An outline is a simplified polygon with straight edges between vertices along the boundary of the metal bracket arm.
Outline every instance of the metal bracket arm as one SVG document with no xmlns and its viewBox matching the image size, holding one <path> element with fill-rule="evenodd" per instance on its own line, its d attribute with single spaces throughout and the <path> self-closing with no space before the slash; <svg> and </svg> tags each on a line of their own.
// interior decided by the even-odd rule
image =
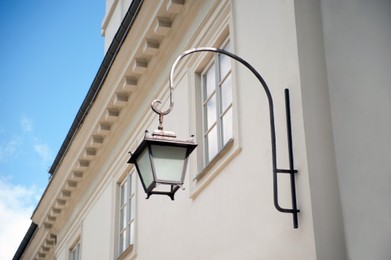
<svg viewBox="0 0 391 260">
<path fill-rule="evenodd" d="M 258 71 L 244 59 L 228 51 L 221 49 L 210 47 L 201 47 L 190 49 L 184 52 L 179 56 L 177 58 L 171 67 L 169 78 L 170 102 L 169 108 L 166 110 L 160 110 L 157 106 L 157 104 L 162 103 L 158 100 L 154 100 L 151 105 L 152 110 L 159 115 L 159 121 L 161 126 L 163 120 L 163 116 L 168 114 L 172 109 L 174 104 L 173 99 L 173 81 L 175 68 L 180 60 L 191 54 L 201 52 L 210 52 L 217 53 L 228 56 L 237 61 L 249 69 L 261 83 L 267 97 L 269 108 L 270 129 L 271 139 L 272 158 L 273 178 L 273 195 L 275 208 L 280 212 L 293 214 L 293 225 L 295 229 L 298 228 L 298 212 L 296 199 L 295 176 L 297 172 L 294 168 L 291 124 L 289 98 L 289 90 L 285 88 L 285 101 L 286 107 L 287 129 L 289 160 L 290 165 L 289 169 L 278 169 L 277 166 L 276 137 L 273 99 L 270 91 L 265 81 Z M 278 173 L 290 174 L 292 205 L 292 209 L 286 209 L 279 206 L 278 197 Z"/>
<path fill-rule="evenodd" d="M 296 230 L 298 227 L 298 214 L 300 211 L 297 207 L 295 175 L 298 171 L 294 169 L 293 146 L 292 136 L 291 119 L 290 103 L 289 90 L 285 89 L 284 93 L 285 93 L 286 120 L 287 128 L 288 153 L 289 157 L 289 169 L 279 169 L 275 168 L 273 171 L 273 179 L 274 187 L 273 191 L 274 195 L 274 200 L 275 208 L 279 211 L 285 213 L 289 213 L 293 214 L 293 225 Z M 291 197 L 292 201 L 292 209 L 283 208 L 279 205 L 278 196 L 278 173 L 290 174 Z"/>
</svg>

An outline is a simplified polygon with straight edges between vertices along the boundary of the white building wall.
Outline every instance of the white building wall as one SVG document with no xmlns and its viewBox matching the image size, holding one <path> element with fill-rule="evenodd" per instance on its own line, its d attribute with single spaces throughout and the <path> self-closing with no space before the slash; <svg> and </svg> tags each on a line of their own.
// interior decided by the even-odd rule
<svg viewBox="0 0 391 260">
<path fill-rule="evenodd" d="M 105 54 L 108 49 L 115 35 L 118 30 L 123 19 L 129 7 L 133 0 L 106 0 L 106 13 L 102 23 L 102 34 L 105 40 L 104 43 L 104 48 Z"/>
<path fill-rule="evenodd" d="M 116 212 L 113 212 L 115 200 L 112 196 L 113 194 L 111 182 L 106 184 L 98 198 L 88 211 L 88 212 L 82 222 L 81 244 L 82 246 L 81 254 L 83 259 L 112 259 L 112 255 L 115 235 L 115 231 L 113 223 L 113 216 Z"/>
<path fill-rule="evenodd" d="M 306 78 L 309 74 L 309 68 L 300 63 L 297 48 L 303 48 L 305 42 L 297 36 L 298 30 L 303 30 L 302 24 L 296 24 L 295 6 L 293 2 L 279 1 L 253 1 L 249 4 L 244 4 L 240 1 L 229 1 L 231 8 L 230 37 L 233 44 L 233 51 L 250 62 L 264 76 L 272 91 L 276 115 L 278 158 L 278 164 L 281 169 L 288 166 L 285 125 L 284 88 L 290 88 L 291 96 L 296 166 L 299 170 L 297 186 L 300 212 L 298 230 L 292 229 L 292 218 L 290 214 L 283 214 L 275 210 L 273 204 L 269 122 L 266 96 L 259 83 L 251 73 L 239 65 L 235 65 L 237 96 L 238 134 L 242 151 L 231 161 L 194 197 L 190 200 L 194 169 L 190 169 L 187 181 L 189 189 L 178 192 L 175 203 L 165 197 L 153 196 L 146 202 L 140 184 L 138 189 L 137 228 L 135 249 L 140 259 L 243 259 L 327 259 L 327 253 L 332 252 L 333 259 L 343 259 L 345 255 L 341 213 L 333 147 L 326 141 L 332 138 L 330 127 L 323 135 L 327 138 L 322 139 L 328 146 L 316 154 L 317 144 L 316 128 L 310 121 L 312 115 L 304 114 L 300 102 L 311 102 L 303 93 L 310 85 Z M 136 110 L 129 114 L 131 120 L 120 134 L 118 145 L 122 147 L 124 141 L 133 136 L 135 131 L 154 130 L 158 120 L 142 119 L 152 112 L 148 108 L 154 95 L 167 97 L 167 92 L 160 90 L 166 79 L 170 62 L 177 56 L 173 54 L 159 74 L 151 74 L 142 89 Z M 191 104 L 192 93 L 191 74 L 195 72 L 190 68 L 176 85 L 174 111 L 165 118 L 165 129 L 175 131 L 181 138 L 193 134 L 197 130 L 190 114 L 195 112 Z M 204 23 L 214 5 L 214 1 L 205 1 L 191 19 L 185 31 L 175 31 L 177 38 L 171 38 L 170 46 L 161 43 L 161 50 L 172 51 L 172 45 L 177 46 L 173 53 L 177 54 L 196 43 L 198 34 L 205 33 Z M 282 206 L 290 207 L 290 192 L 286 180 L 281 177 L 280 198 Z M 315 92 L 320 101 L 326 88 L 324 68 L 316 67 L 319 77 L 311 80 L 322 81 L 322 86 Z M 332 189 L 332 199 L 327 198 L 327 186 L 322 188 L 322 178 L 329 170 L 333 171 L 331 177 L 326 179 Z M 330 116 L 328 102 L 324 106 L 317 109 L 318 113 Z M 329 159 L 318 168 L 322 155 L 326 155 Z M 311 131 L 311 138 L 306 140 L 305 131 Z M 139 140 L 127 141 L 135 146 Z M 312 152 L 314 156 L 308 156 L 307 152 Z M 158 57 L 166 57 L 160 52 Z M 309 110 L 317 107 L 310 105 Z M 330 202 L 326 206 L 321 202 Z"/>
<path fill-rule="evenodd" d="M 328 88 L 326 64 L 324 54 L 320 1 L 304 0 L 295 1 L 295 6 L 300 74 L 300 80 L 304 121 L 304 127 L 308 166 L 312 208 L 313 217 L 317 259 L 346 259 L 345 242 L 339 189 L 331 121 L 330 106 L 328 94 Z"/>
<path fill-rule="evenodd" d="M 352 0 L 344 1 L 327 0 L 322 2 L 322 12 L 325 46 L 333 129 L 342 202 L 348 255 L 348 259 L 391 259 L 391 249 L 389 245 L 391 240 L 391 177 L 390 173 L 391 165 L 391 155 L 390 151 L 391 143 L 390 131 L 391 127 L 391 88 L 390 71 L 391 65 L 391 2 L 387 0 L 361 1 Z"/>
<path fill-rule="evenodd" d="M 242 127 L 241 132 L 243 143 L 243 149 L 238 156 L 234 159 L 193 199 L 189 198 L 191 192 L 190 187 L 192 180 L 189 169 L 187 174 L 185 190 L 178 191 L 174 202 L 165 196 L 153 196 L 145 201 L 142 187 L 138 183 L 137 232 L 136 247 L 138 259 L 187 259 L 191 260 L 206 259 L 222 260 L 231 259 L 316 259 L 312 226 L 310 219 L 311 212 L 307 210 L 300 217 L 300 230 L 294 230 L 292 226 L 292 219 L 290 214 L 283 214 L 275 211 L 272 201 L 272 184 L 271 163 L 268 152 L 257 153 L 259 146 L 269 146 L 269 140 L 262 141 L 248 132 L 253 127 L 261 131 L 255 124 L 250 127 Z M 189 128 L 188 105 L 188 94 L 189 90 L 188 77 L 184 77 L 176 84 L 174 109 L 165 119 L 165 129 L 174 131 L 181 137 L 187 137 L 193 131 Z M 254 99 L 250 97 L 243 97 L 245 92 L 258 97 L 262 100 L 263 93 L 255 80 L 249 80 L 248 88 L 240 90 L 241 100 L 241 122 L 257 120 L 252 116 L 257 115 L 268 127 L 267 114 L 262 116 L 263 108 L 259 108 L 260 112 L 252 111 L 252 104 L 245 101 Z M 157 129 L 157 117 L 151 124 L 144 127 L 150 130 Z M 282 193 L 282 201 L 286 203 L 289 197 L 285 189 Z M 300 205 L 307 209 L 311 207 L 304 197 Z M 301 187 L 302 193 L 306 188 Z"/>
<path fill-rule="evenodd" d="M 68 260 L 69 258 L 67 256 L 67 250 L 68 249 L 64 248 L 58 253 L 57 252 L 56 259 L 57 260 Z"/>
<path fill-rule="evenodd" d="M 80 242 L 80 253 L 81 259 L 112 259 L 114 254 L 115 234 L 115 223 L 113 218 L 115 213 L 115 202 L 112 179 L 108 178 L 103 183 L 99 181 L 86 186 L 85 182 L 81 188 L 84 192 L 80 192 L 71 204 L 72 212 L 64 219 L 60 229 L 57 234 L 56 248 L 53 254 L 57 260 L 66 260 L 70 259 L 71 251 L 77 242 Z"/>
<path fill-rule="evenodd" d="M 230 35 L 234 47 L 233 51 L 253 64 L 265 77 L 270 86 L 275 100 L 279 163 L 280 167 L 288 167 L 285 125 L 285 111 L 283 95 L 284 88 L 290 88 L 292 96 L 296 164 L 299 169 L 298 180 L 299 206 L 301 210 L 298 230 L 293 229 L 291 215 L 279 213 L 273 206 L 271 157 L 270 150 L 270 134 L 266 96 L 260 84 L 250 72 L 239 65 L 235 65 L 236 73 L 239 131 L 242 151 L 218 173 L 195 198 L 189 199 L 193 168 L 189 169 L 186 191 L 178 191 L 174 203 L 166 197 L 153 196 L 148 200 L 144 200 L 141 186 L 139 185 L 137 216 L 137 238 L 136 243 L 137 257 L 143 259 L 316 259 L 316 253 L 312 215 L 312 208 L 307 166 L 303 122 L 300 104 L 301 96 L 299 66 L 297 50 L 294 5 L 285 1 L 254 2 L 250 5 L 243 5 L 241 1 L 232 1 L 232 25 Z M 193 91 L 190 79 L 193 72 L 190 67 L 188 74 L 176 83 L 174 110 L 165 119 L 165 129 L 174 131 L 181 137 L 186 137 L 195 132 L 194 124 L 189 116 L 194 110 L 191 105 L 189 93 Z M 160 90 L 166 79 L 170 62 L 166 62 L 165 67 L 158 76 L 151 74 L 149 81 L 154 86 L 144 85 L 151 89 L 137 106 L 137 110 L 128 127 L 123 133 L 126 141 L 126 135 L 134 135 L 134 128 L 142 133 L 142 129 L 154 130 L 157 126 L 157 119 L 143 126 L 138 125 L 140 115 L 151 112 L 148 107 L 153 97 L 148 97 L 157 90 L 159 95 L 167 96 L 166 88 L 162 94 Z M 170 47 L 175 44 L 177 55 L 188 46 L 192 46 L 198 33 L 206 29 L 201 27 L 214 1 L 206 1 L 180 39 L 178 43 L 170 43 Z M 282 206 L 290 207 L 290 195 L 289 188 L 281 177 L 280 197 Z M 158 57 L 165 51 L 163 45 Z M 176 31 L 177 36 L 183 31 Z M 168 59 L 173 60 L 176 55 Z"/>
<path fill-rule="evenodd" d="M 67 200 L 67 205 L 55 219 L 50 231 L 56 234 L 56 244 L 50 254 L 61 260 L 68 259 L 70 249 L 80 238 L 82 259 L 116 259 L 118 244 L 117 184 L 132 168 L 126 162 L 141 140 L 145 129 L 152 131 L 157 128 L 158 120 L 149 107 L 152 99 L 161 98 L 164 108 L 168 107 L 167 80 L 170 66 L 179 53 L 191 47 L 217 45 L 229 34 L 232 51 L 248 61 L 260 72 L 269 85 L 274 101 L 277 144 L 278 168 L 289 168 L 286 135 L 284 88 L 290 88 L 293 136 L 299 214 L 299 229 L 293 229 L 291 214 L 280 213 L 274 208 L 268 103 L 262 86 L 246 68 L 235 62 L 233 66 L 234 104 L 234 139 L 232 147 L 195 183 L 194 178 L 199 172 L 200 150 L 191 156 L 184 190 L 178 190 L 174 202 L 163 196 L 152 196 L 148 201 L 138 180 L 136 192 L 135 243 L 120 259 L 309 259 L 367 259 L 373 257 L 386 260 L 391 255 L 387 243 L 390 239 L 389 225 L 390 207 L 387 199 L 390 195 L 388 148 L 391 142 L 387 131 L 391 125 L 389 114 L 391 106 L 387 74 L 391 59 L 389 50 L 391 35 L 388 29 L 390 3 L 378 1 L 348 5 L 334 1 L 282 1 L 201 0 L 188 2 L 169 11 L 160 2 L 145 1 L 134 25 L 124 42 L 96 99 L 88 112 L 58 173 L 57 183 L 75 168 L 75 164 L 100 122 L 107 122 L 107 108 L 119 108 L 119 114 L 110 119 L 111 129 L 104 134 L 104 142 L 97 144 L 97 153 L 83 171 L 83 178 Z M 181 139 L 194 135 L 199 143 L 196 97 L 199 86 L 195 80 L 209 59 L 202 57 L 181 62 L 175 77 L 174 108 L 164 119 L 165 130 L 174 131 Z M 103 27 L 109 44 L 130 1 L 107 1 L 108 9 Z M 279 200 L 282 207 L 291 208 L 289 177 L 279 176 Z M 171 31 L 166 35 L 166 28 L 156 26 L 157 18 L 166 15 L 173 19 Z M 34 217 L 43 223 L 47 215 L 45 205 L 51 207 L 48 195 Z M 160 40 L 158 50 L 145 50 L 145 40 Z M 131 88 L 128 101 L 116 100 L 117 94 L 126 88 Z M 136 60 L 147 62 L 147 68 L 137 67 Z M 131 87 L 127 85 L 129 77 L 138 81 Z M 41 225 L 39 232 L 47 232 Z"/>
</svg>

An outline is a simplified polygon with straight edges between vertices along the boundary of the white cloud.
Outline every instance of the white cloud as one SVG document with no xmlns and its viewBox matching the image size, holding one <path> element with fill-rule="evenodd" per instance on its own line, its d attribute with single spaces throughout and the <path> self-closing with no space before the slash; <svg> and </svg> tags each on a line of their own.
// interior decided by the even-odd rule
<svg viewBox="0 0 391 260">
<path fill-rule="evenodd" d="M 39 198 L 41 192 L 34 186 L 26 187 L 19 185 L 14 185 L 8 182 L 4 178 L 0 178 L 0 253 L 0 260 L 12 259 L 31 223 L 30 218 Z"/>
<path fill-rule="evenodd" d="M 23 132 L 32 132 L 33 130 L 33 123 L 32 119 L 26 117 L 22 117 L 20 121 L 20 122 Z"/>
<path fill-rule="evenodd" d="M 34 146 L 34 150 L 37 152 L 41 159 L 42 164 L 47 165 L 52 159 L 52 157 L 50 149 L 48 145 L 44 144 L 35 144 Z"/>
<path fill-rule="evenodd" d="M 1 145 L 0 143 L 0 162 L 2 161 L 13 157 L 16 156 L 18 147 L 22 144 L 21 138 L 14 136 L 9 142 L 4 145 Z"/>
</svg>

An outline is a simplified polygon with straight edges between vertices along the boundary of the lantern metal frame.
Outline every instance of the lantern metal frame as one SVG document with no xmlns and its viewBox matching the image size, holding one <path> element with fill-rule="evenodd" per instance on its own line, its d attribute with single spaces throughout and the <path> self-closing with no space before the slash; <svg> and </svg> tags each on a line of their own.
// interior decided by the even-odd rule
<svg viewBox="0 0 391 260">
<path fill-rule="evenodd" d="M 144 190 L 147 195 L 147 199 L 152 195 L 168 195 L 173 201 L 175 194 L 183 185 L 186 172 L 188 157 L 197 146 L 194 142 L 192 138 L 188 139 L 177 139 L 175 133 L 161 130 L 155 130 L 151 136 L 146 130 L 144 138 L 134 153 L 130 152 L 131 156 L 128 163 L 135 164 L 138 173 Z M 152 146 L 161 146 L 183 148 L 187 148 L 186 152 L 182 171 L 180 180 L 175 181 L 171 180 L 163 179 L 159 179 L 156 173 L 156 171 Z M 153 178 L 151 184 L 147 187 L 144 179 L 137 162 L 137 160 L 144 152 L 146 148 L 149 155 L 149 160 L 152 172 Z M 160 185 L 166 185 L 170 186 L 170 191 L 157 191 L 153 190 Z"/>
<path fill-rule="evenodd" d="M 274 107 L 273 99 L 269 88 L 265 81 L 258 71 L 244 59 L 228 51 L 222 49 L 210 47 L 200 47 L 187 50 L 177 57 L 173 64 L 172 64 L 169 76 L 169 82 L 170 104 L 168 110 L 160 110 L 157 105 L 162 103 L 160 100 L 154 99 L 151 105 L 152 110 L 159 115 L 159 126 L 157 131 L 163 131 L 163 117 L 169 113 L 170 113 L 174 105 L 173 96 L 174 87 L 173 82 L 175 68 L 181 59 L 192 54 L 202 52 L 210 52 L 228 56 L 243 65 L 251 71 L 261 84 L 266 94 L 269 106 L 269 111 L 270 133 L 271 139 L 272 161 L 273 185 L 273 199 L 275 208 L 280 212 L 292 214 L 293 220 L 293 226 L 296 230 L 298 227 L 298 214 L 300 211 L 297 206 L 295 176 L 298 172 L 294 167 L 292 132 L 289 90 L 287 89 L 284 90 L 285 97 L 287 136 L 289 163 L 289 168 L 281 168 L 277 167 L 276 134 L 275 126 Z M 278 192 L 278 174 L 290 174 L 290 185 L 292 208 L 284 208 L 280 206 Z M 146 190 L 148 198 L 151 194 L 168 195 L 173 199 L 174 194 L 180 187 L 173 184 L 171 194 L 150 191 Z"/>
</svg>

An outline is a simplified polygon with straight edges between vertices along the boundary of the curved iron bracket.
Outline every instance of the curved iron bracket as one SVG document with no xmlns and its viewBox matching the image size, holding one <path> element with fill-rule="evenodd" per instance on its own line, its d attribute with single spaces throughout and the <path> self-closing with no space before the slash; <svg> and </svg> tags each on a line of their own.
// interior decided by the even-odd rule
<svg viewBox="0 0 391 260">
<path fill-rule="evenodd" d="M 199 52 L 210 52 L 222 54 L 228 56 L 242 64 L 248 68 L 252 72 L 262 85 L 267 97 L 269 108 L 271 140 L 272 156 L 273 178 L 273 195 L 275 208 L 280 212 L 293 214 L 293 226 L 296 230 L 298 227 L 298 214 L 300 211 L 297 207 L 295 180 L 295 174 L 298 172 L 294 168 L 292 139 L 291 120 L 290 109 L 289 90 L 285 88 L 285 95 L 287 130 L 289 161 L 289 169 L 279 169 L 277 165 L 276 140 L 274 110 L 274 106 L 272 96 L 268 86 L 263 78 L 255 69 L 255 68 L 242 58 L 228 51 L 221 49 L 210 47 L 201 47 L 190 49 L 184 52 L 179 56 L 177 58 L 171 67 L 169 78 L 170 102 L 170 107 L 166 110 L 161 110 L 156 106 L 162 102 L 158 100 L 154 100 L 151 105 L 152 110 L 159 115 L 159 128 L 163 128 L 162 124 L 163 122 L 163 116 L 171 112 L 174 104 L 173 99 L 173 80 L 175 68 L 180 60 L 191 54 Z M 283 208 L 279 205 L 278 194 L 278 173 L 290 174 L 291 193 L 292 201 L 292 209 Z"/>
</svg>

